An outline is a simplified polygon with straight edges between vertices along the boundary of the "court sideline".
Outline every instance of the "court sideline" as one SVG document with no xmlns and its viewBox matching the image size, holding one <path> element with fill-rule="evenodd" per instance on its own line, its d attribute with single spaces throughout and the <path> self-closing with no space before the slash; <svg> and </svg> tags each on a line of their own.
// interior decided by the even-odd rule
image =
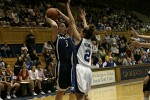
<svg viewBox="0 0 150 100">
<path fill-rule="evenodd" d="M 130 82 L 122 84 L 119 84 L 111 86 L 106 86 L 98 88 L 92 88 L 92 89 L 89 94 L 89 96 L 91 99 L 92 100 L 143 100 L 143 91 L 142 93 L 143 82 L 141 81 L 138 81 L 134 82 Z M 45 97 L 39 98 L 35 98 L 32 100 L 55 100 L 55 96 L 49 96 Z M 68 100 L 68 95 L 67 93 L 64 97 L 64 100 Z"/>
</svg>

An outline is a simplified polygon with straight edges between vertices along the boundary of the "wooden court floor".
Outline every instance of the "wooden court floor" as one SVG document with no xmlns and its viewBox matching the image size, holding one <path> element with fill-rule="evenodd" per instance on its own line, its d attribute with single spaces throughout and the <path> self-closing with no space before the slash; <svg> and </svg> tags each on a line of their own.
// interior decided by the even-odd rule
<svg viewBox="0 0 150 100">
<path fill-rule="evenodd" d="M 97 88 L 90 89 L 92 90 L 89 92 L 89 96 L 91 99 L 92 100 L 143 100 L 143 94 L 142 90 L 143 82 L 141 81 L 137 81 L 139 82 L 130 82 L 122 84 L 115 85 L 111 86 L 108 86 Z M 36 98 L 33 100 L 55 100 L 55 96 L 46 96 L 48 97 Z M 62 100 L 68 100 L 68 94 L 66 94 L 65 96 L 64 94 L 64 99 Z"/>
</svg>

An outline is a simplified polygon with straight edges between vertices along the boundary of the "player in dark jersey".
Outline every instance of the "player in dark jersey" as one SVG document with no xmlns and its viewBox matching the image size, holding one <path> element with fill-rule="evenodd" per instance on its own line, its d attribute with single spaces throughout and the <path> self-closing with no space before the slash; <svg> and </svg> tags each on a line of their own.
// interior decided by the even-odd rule
<svg viewBox="0 0 150 100">
<path fill-rule="evenodd" d="M 60 23 L 58 26 L 57 23 L 53 20 L 51 19 L 46 16 L 46 21 L 51 25 L 52 33 L 52 41 L 55 47 L 55 50 L 57 61 L 56 73 L 57 88 L 56 100 L 62 100 L 64 93 L 71 85 L 71 70 L 72 68 L 71 59 L 73 48 L 73 42 L 71 37 L 70 37 L 70 33 L 72 32 L 69 32 L 65 24 L 64 23 Z M 69 18 L 63 14 L 63 13 L 58 10 L 59 14 L 67 21 L 68 24 L 70 22 Z M 72 100 L 73 100 L 73 94 L 70 94 L 69 99 Z M 67 34 L 68 32 L 69 34 Z"/>
<path fill-rule="evenodd" d="M 10 69 L 10 65 L 7 65 L 6 67 L 6 71 L 5 72 L 7 84 L 9 84 L 11 87 L 13 91 L 11 91 L 12 93 L 11 92 L 11 97 L 16 98 L 16 95 L 15 94 L 18 89 L 19 89 L 20 85 L 20 84 L 16 82 L 16 76 L 14 76 L 14 74 Z"/>
<path fill-rule="evenodd" d="M 2 83 L 4 76 L 3 78 L 2 67 L 0 65 L 0 100 L 4 100 L 1 98 L 1 92 L 4 87 L 3 83 Z"/>
<path fill-rule="evenodd" d="M 7 98 L 8 100 L 11 99 L 10 93 L 11 89 L 11 86 L 6 80 L 5 68 L 3 67 L 1 71 L 0 69 L 0 74 L 2 81 L 1 82 L 4 86 L 4 90 L 6 86 L 7 89 Z"/>
<path fill-rule="evenodd" d="M 74 39 L 75 37 L 75 42 L 73 59 L 74 67 L 73 65 L 72 76 L 72 85 L 73 87 L 72 92 L 74 92 L 77 100 L 81 100 L 86 99 L 84 100 L 90 99 L 87 97 L 91 86 L 92 80 L 92 72 L 90 68 L 91 66 L 92 47 L 92 44 L 91 39 L 94 34 L 94 28 L 87 25 L 85 15 L 86 15 L 85 11 L 81 10 L 81 15 L 80 15 L 82 19 L 84 24 L 84 28 L 82 32 L 83 36 L 83 38 L 81 34 L 80 35 L 76 28 L 75 21 L 71 12 L 70 8 L 70 4 L 71 0 L 68 0 L 67 7 L 68 12 L 68 16 L 70 20 L 70 27 L 73 33 Z"/>
</svg>

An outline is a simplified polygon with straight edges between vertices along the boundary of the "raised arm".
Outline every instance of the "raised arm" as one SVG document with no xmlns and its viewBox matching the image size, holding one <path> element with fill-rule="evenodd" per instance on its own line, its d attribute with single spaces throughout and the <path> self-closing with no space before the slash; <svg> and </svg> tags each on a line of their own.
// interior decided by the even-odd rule
<svg viewBox="0 0 150 100">
<path fill-rule="evenodd" d="M 49 18 L 45 15 L 46 22 L 48 22 L 50 24 L 52 32 L 52 36 L 51 34 L 52 38 L 52 42 L 55 42 L 57 38 L 58 30 L 58 26 L 56 22 L 50 18 Z"/>
<path fill-rule="evenodd" d="M 77 43 L 79 43 L 81 41 L 81 37 L 78 31 L 77 30 L 75 23 L 75 20 L 71 12 L 70 8 L 70 4 L 71 0 L 68 0 L 67 5 L 68 16 L 70 20 L 70 21 L 69 25 L 72 30 L 73 34 L 74 37 Z"/>
<path fill-rule="evenodd" d="M 85 18 L 86 14 L 85 9 L 80 9 L 80 17 L 83 21 L 84 28 L 90 27 L 87 25 L 86 16 Z"/>
<path fill-rule="evenodd" d="M 150 48 L 150 43 L 141 43 L 137 41 L 133 41 L 131 44 L 132 46 L 139 47 L 143 47 Z"/>
<path fill-rule="evenodd" d="M 59 13 L 61 17 L 63 17 L 68 24 L 70 23 L 70 21 L 69 17 L 68 17 L 59 10 L 57 8 L 57 10 Z"/>
<path fill-rule="evenodd" d="M 131 26 L 131 32 L 137 37 L 145 39 L 150 40 L 150 36 L 144 35 L 139 35 L 137 31 L 133 28 Z"/>
</svg>

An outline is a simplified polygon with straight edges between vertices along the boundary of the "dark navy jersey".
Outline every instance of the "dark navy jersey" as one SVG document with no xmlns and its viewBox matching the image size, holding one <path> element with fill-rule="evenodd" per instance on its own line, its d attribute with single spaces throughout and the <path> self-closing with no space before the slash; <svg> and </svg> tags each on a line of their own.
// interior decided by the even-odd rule
<svg viewBox="0 0 150 100">
<path fill-rule="evenodd" d="M 73 42 L 72 38 L 71 38 L 67 35 L 58 34 L 57 40 L 54 42 L 55 50 L 57 59 L 60 63 L 63 62 L 61 63 L 65 62 L 69 63 L 70 62 L 71 64 L 71 59 L 73 48 Z"/>
<path fill-rule="evenodd" d="M 7 72 L 7 70 L 5 73 L 6 77 L 6 81 L 10 83 L 12 79 L 12 75 L 11 72 Z"/>
</svg>

